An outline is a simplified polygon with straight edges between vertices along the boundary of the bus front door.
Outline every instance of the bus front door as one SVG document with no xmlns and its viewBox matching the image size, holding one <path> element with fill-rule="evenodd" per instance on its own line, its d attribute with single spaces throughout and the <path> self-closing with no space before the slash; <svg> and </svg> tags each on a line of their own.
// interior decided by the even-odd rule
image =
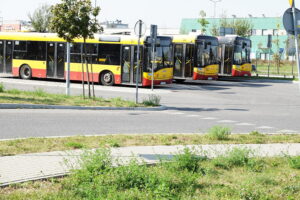
<svg viewBox="0 0 300 200">
<path fill-rule="evenodd" d="M 63 43 L 58 43 L 51 42 L 47 43 L 47 77 L 52 78 L 64 78 L 64 60 L 65 48 L 65 44 Z"/>
<path fill-rule="evenodd" d="M 137 53 L 137 47 L 135 46 L 131 46 L 127 45 L 122 47 L 122 68 L 121 72 L 122 76 L 122 83 L 129 84 L 135 84 L 136 82 L 136 77 L 137 61 L 137 57 L 136 59 Z M 140 64 L 139 83 L 141 83 L 141 62 Z M 142 55 L 142 51 L 141 50 L 140 55 Z"/>
</svg>

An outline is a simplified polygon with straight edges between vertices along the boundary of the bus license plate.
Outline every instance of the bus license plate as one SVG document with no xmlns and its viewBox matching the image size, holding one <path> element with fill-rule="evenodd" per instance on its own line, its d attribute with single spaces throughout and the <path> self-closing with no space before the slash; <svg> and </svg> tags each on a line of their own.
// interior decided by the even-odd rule
<svg viewBox="0 0 300 200">
<path fill-rule="evenodd" d="M 160 82 L 161 85 L 165 85 L 167 83 L 165 82 Z"/>
<path fill-rule="evenodd" d="M 208 80 L 213 80 L 213 78 L 212 77 L 208 77 Z"/>
</svg>

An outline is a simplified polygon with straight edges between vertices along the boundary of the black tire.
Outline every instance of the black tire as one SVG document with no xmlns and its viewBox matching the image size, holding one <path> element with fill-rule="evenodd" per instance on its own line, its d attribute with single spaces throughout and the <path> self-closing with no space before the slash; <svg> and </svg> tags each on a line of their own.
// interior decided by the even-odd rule
<svg viewBox="0 0 300 200">
<path fill-rule="evenodd" d="M 101 82 L 101 84 L 105 86 L 112 86 L 114 83 L 114 77 L 113 73 L 109 71 L 104 71 L 106 72 L 101 73 L 101 78 L 100 76 Z"/>
<path fill-rule="evenodd" d="M 20 75 L 21 79 L 24 79 L 28 80 L 32 78 L 32 72 L 31 68 L 27 65 L 23 65 L 20 70 Z"/>
</svg>

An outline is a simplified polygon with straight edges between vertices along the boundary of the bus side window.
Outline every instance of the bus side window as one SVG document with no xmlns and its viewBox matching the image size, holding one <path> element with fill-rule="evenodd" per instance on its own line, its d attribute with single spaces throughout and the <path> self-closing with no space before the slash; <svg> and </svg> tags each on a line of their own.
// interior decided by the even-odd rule
<svg viewBox="0 0 300 200">
<path fill-rule="evenodd" d="M 120 65 L 120 47 L 122 47 L 118 44 L 99 44 L 99 59 L 98 59 L 100 64 L 111 65 Z"/>
</svg>

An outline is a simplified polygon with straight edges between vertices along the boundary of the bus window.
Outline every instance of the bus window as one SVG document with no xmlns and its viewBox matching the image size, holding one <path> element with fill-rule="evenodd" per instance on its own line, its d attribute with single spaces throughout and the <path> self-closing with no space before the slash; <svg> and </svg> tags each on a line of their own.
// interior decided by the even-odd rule
<svg viewBox="0 0 300 200">
<path fill-rule="evenodd" d="M 72 43 L 71 45 L 70 52 L 71 56 L 70 58 L 71 62 L 76 63 L 81 63 L 81 53 L 83 53 L 82 48 L 82 44 L 80 43 Z"/>
<path fill-rule="evenodd" d="M 120 45 L 116 44 L 99 44 L 99 62 L 100 64 L 111 65 L 120 65 Z"/>
<path fill-rule="evenodd" d="M 14 44 L 14 54 L 13 58 L 16 59 L 26 59 L 27 47 L 27 42 L 25 41 L 15 41 Z"/>
<path fill-rule="evenodd" d="M 45 55 L 46 49 L 46 42 L 42 42 L 28 41 L 27 44 L 27 54 L 26 59 L 33 60 L 44 60 L 46 59 Z"/>
</svg>

